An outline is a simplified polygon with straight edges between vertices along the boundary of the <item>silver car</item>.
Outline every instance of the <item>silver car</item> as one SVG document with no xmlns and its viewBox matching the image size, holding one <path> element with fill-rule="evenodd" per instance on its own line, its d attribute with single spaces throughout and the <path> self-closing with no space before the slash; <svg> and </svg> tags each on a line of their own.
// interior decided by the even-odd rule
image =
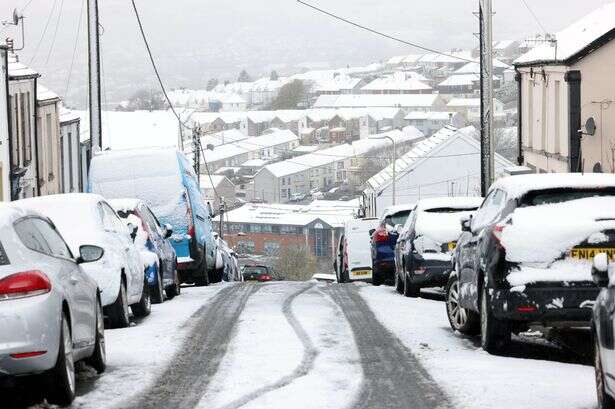
<svg viewBox="0 0 615 409">
<path fill-rule="evenodd" d="M 49 402 L 61 405 L 70 404 L 75 397 L 75 380 L 74 365 L 76 361 L 85 360 L 100 373 L 104 371 L 106 365 L 104 327 L 100 294 L 96 282 L 83 272 L 80 264 L 96 261 L 103 256 L 104 250 L 97 246 L 83 245 L 80 249 L 80 254 L 76 259 L 64 240 L 50 220 L 36 212 L 20 208 L 14 204 L 0 204 L 0 322 L 2 326 L 0 333 L 0 377 L 9 377 L 42 374 L 48 378 L 49 389 L 46 394 Z"/>
</svg>

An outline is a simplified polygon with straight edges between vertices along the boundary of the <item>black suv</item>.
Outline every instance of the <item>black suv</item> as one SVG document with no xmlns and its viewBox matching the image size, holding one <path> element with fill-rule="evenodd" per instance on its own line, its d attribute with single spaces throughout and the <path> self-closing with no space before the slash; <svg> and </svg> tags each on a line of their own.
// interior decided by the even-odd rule
<svg viewBox="0 0 615 409">
<path fill-rule="evenodd" d="M 510 340 L 511 334 L 526 330 L 530 324 L 546 326 L 589 326 L 594 301 L 599 291 L 591 277 L 591 260 L 598 251 L 615 252 L 615 231 L 606 229 L 609 220 L 615 220 L 615 175 L 547 174 L 505 177 L 494 184 L 474 217 L 462 220 L 462 230 L 453 259 L 453 270 L 446 288 L 446 306 L 451 328 L 466 334 L 480 333 L 482 348 L 491 353 L 499 352 Z"/>
</svg>

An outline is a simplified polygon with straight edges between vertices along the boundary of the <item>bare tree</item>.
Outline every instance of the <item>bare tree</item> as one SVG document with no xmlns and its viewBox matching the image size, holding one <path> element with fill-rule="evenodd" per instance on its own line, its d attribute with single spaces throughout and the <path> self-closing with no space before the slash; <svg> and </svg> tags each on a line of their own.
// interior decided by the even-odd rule
<svg viewBox="0 0 615 409">
<path fill-rule="evenodd" d="M 317 272 L 317 259 L 306 246 L 285 246 L 279 250 L 277 261 L 275 267 L 278 272 L 285 276 L 286 280 L 299 281 L 309 280 L 313 274 Z"/>
</svg>

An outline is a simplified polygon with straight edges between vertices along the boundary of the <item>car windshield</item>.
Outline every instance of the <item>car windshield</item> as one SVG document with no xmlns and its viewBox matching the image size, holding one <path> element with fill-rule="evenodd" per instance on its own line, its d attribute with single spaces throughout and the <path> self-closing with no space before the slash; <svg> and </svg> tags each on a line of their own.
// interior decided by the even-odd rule
<svg viewBox="0 0 615 409">
<path fill-rule="evenodd" d="M 553 189 L 555 190 L 537 191 L 528 193 L 522 201 L 522 206 L 536 206 L 540 205 L 561 203 L 584 198 L 594 197 L 615 196 L 615 189 Z"/>
<path fill-rule="evenodd" d="M 389 225 L 390 226 L 403 225 L 407 222 L 406 221 L 411 213 L 411 210 L 401 211 L 394 214 L 390 215 L 385 218 L 385 224 Z"/>
<path fill-rule="evenodd" d="M 269 270 L 265 267 L 261 266 L 250 266 L 244 268 L 244 274 L 267 274 Z"/>
</svg>

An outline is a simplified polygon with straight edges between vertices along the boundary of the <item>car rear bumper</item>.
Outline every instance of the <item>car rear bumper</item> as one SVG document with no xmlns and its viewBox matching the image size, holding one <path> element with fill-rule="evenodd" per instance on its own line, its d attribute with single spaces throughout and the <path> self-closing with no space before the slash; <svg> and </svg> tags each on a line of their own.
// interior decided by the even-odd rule
<svg viewBox="0 0 615 409">
<path fill-rule="evenodd" d="M 447 283 L 451 269 L 451 263 L 447 260 L 440 260 L 418 259 L 415 264 L 414 271 L 412 271 L 412 280 L 413 284 L 423 287 L 436 286 L 442 286 Z"/>
<path fill-rule="evenodd" d="M 498 318 L 518 321 L 544 323 L 565 322 L 576 322 L 588 325 L 591 319 L 593 304 L 601 289 L 594 287 L 541 287 L 539 288 L 527 288 L 522 291 L 500 290 L 492 290 L 492 307 L 494 315 Z"/>
<path fill-rule="evenodd" d="M 383 279 L 393 279 L 395 272 L 395 262 L 394 257 L 393 259 L 373 260 L 373 269 L 381 275 Z"/>
<path fill-rule="evenodd" d="M 0 376 L 25 375 L 39 373 L 51 369 L 55 365 L 59 346 L 61 302 L 60 298 L 53 291 L 47 294 L 23 299 L 0 301 L 0 322 L 2 326 L 0 333 Z M 14 358 L 11 354 L 35 352 L 44 352 L 42 355 L 24 358 Z"/>
</svg>

